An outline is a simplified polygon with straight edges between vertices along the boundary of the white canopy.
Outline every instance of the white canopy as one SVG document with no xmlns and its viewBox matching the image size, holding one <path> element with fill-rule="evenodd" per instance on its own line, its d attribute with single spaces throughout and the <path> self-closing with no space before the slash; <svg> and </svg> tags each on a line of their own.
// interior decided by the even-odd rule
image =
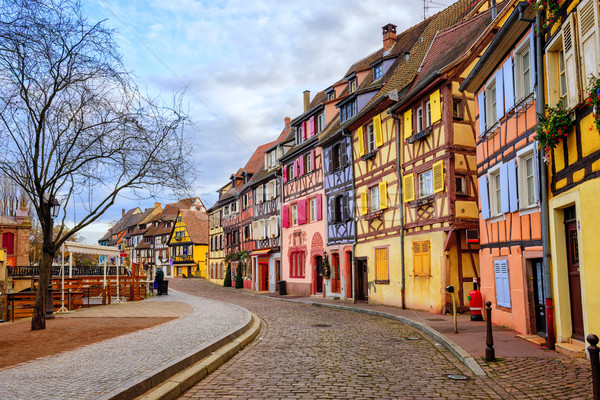
<svg viewBox="0 0 600 400">
<path fill-rule="evenodd" d="M 119 248 L 111 246 L 106 246 L 86 244 L 68 241 L 63 244 L 63 251 L 68 252 L 88 254 L 94 254 L 101 255 L 118 257 L 120 253 Z"/>
</svg>

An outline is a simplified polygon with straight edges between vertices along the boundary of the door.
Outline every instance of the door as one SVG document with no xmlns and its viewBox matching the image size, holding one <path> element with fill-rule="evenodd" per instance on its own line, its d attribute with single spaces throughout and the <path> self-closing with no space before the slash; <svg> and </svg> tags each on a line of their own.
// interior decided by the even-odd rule
<svg viewBox="0 0 600 400">
<path fill-rule="evenodd" d="M 268 263 L 264 262 L 260 262 L 259 265 L 260 274 L 259 275 L 259 290 L 262 291 L 268 290 L 269 285 L 268 278 Z"/>
<path fill-rule="evenodd" d="M 276 283 L 281 280 L 281 272 L 280 261 L 281 260 L 277 259 L 275 261 L 275 290 L 278 291 L 279 291 L 279 285 Z"/>
<path fill-rule="evenodd" d="M 335 253 L 337 254 L 332 254 L 332 277 L 331 275 L 332 290 L 331 288 L 332 293 L 338 293 L 341 291 L 340 286 L 340 282 L 341 278 L 340 273 L 340 268 L 339 263 L 340 265 L 340 259 L 339 254 Z"/>
<path fill-rule="evenodd" d="M 546 321 L 545 302 L 543 280 L 543 266 L 542 259 L 536 259 L 532 261 L 533 292 L 534 296 L 534 307 L 536 328 L 536 332 L 541 336 L 546 336 Z"/>
<path fill-rule="evenodd" d="M 367 267 L 367 263 L 366 259 L 356 259 L 357 267 L 357 300 L 368 300 L 368 282 Z"/>
<path fill-rule="evenodd" d="M 318 293 L 322 293 L 323 289 L 323 274 L 322 257 L 318 256 L 314 259 L 316 259 L 316 292 Z"/>
<path fill-rule="evenodd" d="M 583 315 L 582 311 L 581 290 L 578 250 L 578 243 L 577 222 L 575 218 L 574 206 L 565 210 L 565 225 L 567 249 L 567 263 L 569 279 L 570 301 L 571 308 L 572 330 L 573 330 L 572 337 L 578 340 L 584 341 Z"/>
</svg>

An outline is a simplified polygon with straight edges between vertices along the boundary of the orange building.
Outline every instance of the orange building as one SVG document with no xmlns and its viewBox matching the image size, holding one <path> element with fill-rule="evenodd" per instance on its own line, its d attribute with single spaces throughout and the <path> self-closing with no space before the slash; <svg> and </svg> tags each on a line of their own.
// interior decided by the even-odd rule
<svg viewBox="0 0 600 400">
<path fill-rule="evenodd" d="M 27 214 L 27 210 L 23 209 L 16 210 L 15 216 L 0 216 L 0 248 L 5 249 L 6 258 L 5 262 L 7 267 L 22 266 L 29 266 L 30 235 L 31 227 L 31 222 Z"/>
</svg>

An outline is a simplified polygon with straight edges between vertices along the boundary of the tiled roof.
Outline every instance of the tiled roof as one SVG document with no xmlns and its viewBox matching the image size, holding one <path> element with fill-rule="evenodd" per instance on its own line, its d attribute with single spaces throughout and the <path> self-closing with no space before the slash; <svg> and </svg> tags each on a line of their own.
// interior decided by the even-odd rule
<svg viewBox="0 0 600 400">
<path fill-rule="evenodd" d="M 208 244 L 209 240 L 209 235 L 208 216 L 205 212 L 197 211 L 186 211 L 182 210 L 180 212 L 182 219 L 185 224 L 187 231 L 192 243 L 197 244 Z"/>
<path fill-rule="evenodd" d="M 246 164 L 244 168 L 245 172 L 253 174 L 260 169 L 264 161 L 264 154 L 266 150 L 276 144 L 276 141 L 273 141 L 266 144 L 261 145 L 257 148 L 252 156 Z"/>
<path fill-rule="evenodd" d="M 112 233 L 116 233 L 120 232 L 133 224 L 136 218 L 137 218 L 137 214 L 141 213 L 141 211 L 137 206 L 135 208 L 128 210 L 122 218 L 115 223 L 111 229 Z"/>
<path fill-rule="evenodd" d="M 0 216 L 0 225 L 18 225 L 16 217 L 10 216 Z"/>
</svg>

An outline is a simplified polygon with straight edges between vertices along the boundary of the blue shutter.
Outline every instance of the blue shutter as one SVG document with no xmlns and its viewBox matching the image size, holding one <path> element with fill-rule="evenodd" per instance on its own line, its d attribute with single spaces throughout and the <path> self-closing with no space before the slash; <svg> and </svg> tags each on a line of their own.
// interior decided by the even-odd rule
<svg viewBox="0 0 600 400">
<path fill-rule="evenodd" d="M 509 275 L 508 265 L 506 260 L 498 260 L 494 262 L 494 268 L 496 287 L 496 297 L 497 305 L 500 306 L 510 308 L 511 306 Z"/>
<path fill-rule="evenodd" d="M 503 72 L 500 68 L 496 73 L 496 80 L 495 84 L 496 88 L 496 103 L 497 121 L 500 121 L 504 114 L 504 103 L 503 76 Z"/>
<path fill-rule="evenodd" d="M 510 211 L 509 202 L 509 193 L 508 195 L 509 190 L 508 177 L 507 164 L 505 163 L 500 166 L 500 173 L 501 209 L 501 213 L 506 213 Z"/>
<path fill-rule="evenodd" d="M 489 205 L 488 192 L 487 177 L 488 176 L 484 175 L 480 177 L 479 176 L 478 180 L 480 199 L 480 207 L 482 215 L 482 219 L 486 220 L 490 218 L 490 209 Z"/>
<path fill-rule="evenodd" d="M 509 161 L 507 165 L 508 173 L 508 186 L 509 190 L 508 191 L 510 207 L 510 211 L 514 212 L 518 210 L 518 197 L 517 178 L 516 163 L 514 159 Z"/>
<path fill-rule="evenodd" d="M 485 91 L 483 88 L 478 97 L 479 116 L 480 136 L 483 136 L 486 130 L 485 113 Z"/>
<path fill-rule="evenodd" d="M 535 68 L 536 63 L 535 42 L 535 30 L 532 28 L 530 31 L 530 61 L 531 67 L 530 72 L 531 80 L 530 78 L 531 84 L 531 91 L 533 92 L 535 88 L 536 80 L 537 76 L 536 71 L 536 66 Z"/>
<path fill-rule="evenodd" d="M 513 68 L 513 64 L 514 60 L 511 56 L 504 64 L 502 69 L 505 89 L 505 107 L 507 111 L 513 108 L 515 102 L 514 89 Z"/>
<path fill-rule="evenodd" d="M 538 143 L 536 139 L 533 146 L 534 170 L 534 175 L 535 189 L 534 187 L 535 195 L 535 201 L 538 202 L 540 201 L 540 193 L 541 189 L 540 182 L 540 176 L 541 170 L 540 172 L 539 154 Z"/>
</svg>

